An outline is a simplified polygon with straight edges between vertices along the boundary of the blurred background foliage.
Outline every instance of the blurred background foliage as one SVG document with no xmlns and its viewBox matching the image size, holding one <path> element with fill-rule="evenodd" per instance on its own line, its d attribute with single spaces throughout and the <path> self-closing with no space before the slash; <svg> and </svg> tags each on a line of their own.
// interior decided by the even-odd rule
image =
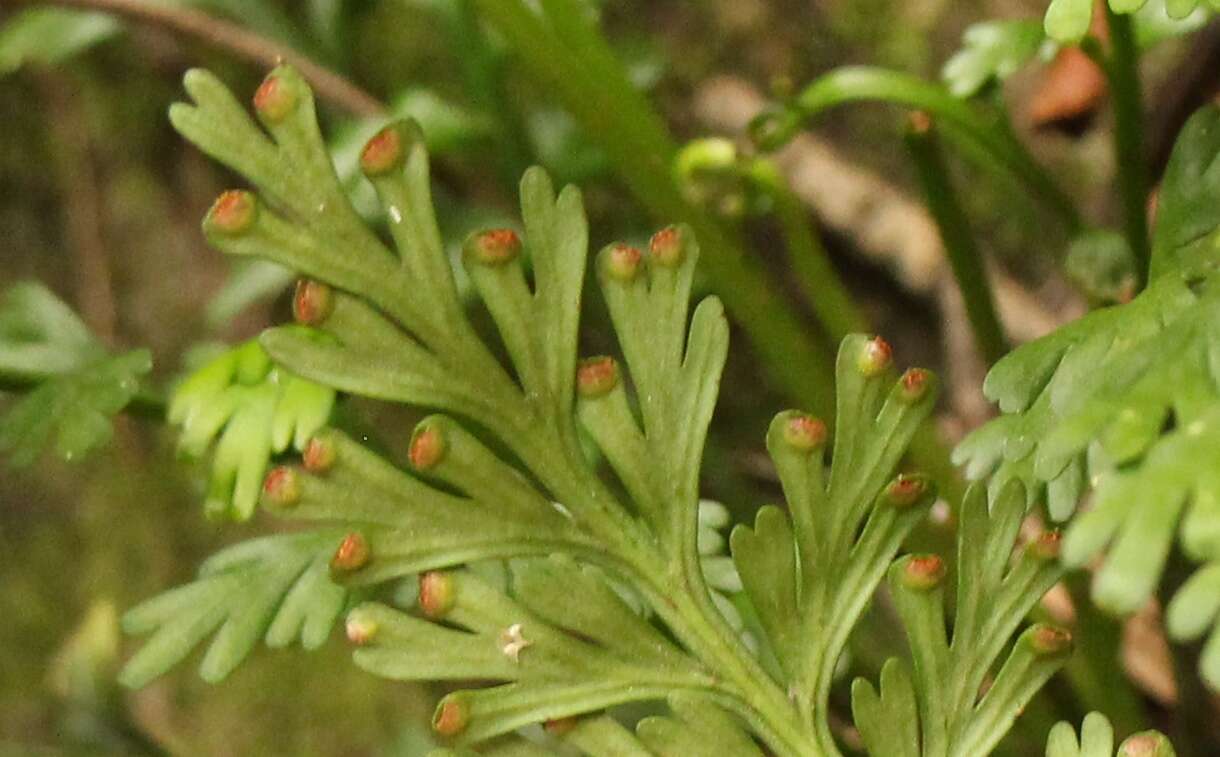
<svg viewBox="0 0 1220 757">
<path fill-rule="evenodd" d="M 421 731 L 436 692 L 379 682 L 351 666 L 339 638 L 315 653 L 261 650 L 221 686 L 206 685 L 189 665 L 136 692 L 118 691 L 112 677 L 133 643 L 116 635 L 115 613 L 190 577 L 205 556 L 267 524 L 220 527 L 200 517 L 206 474 L 174 459 L 172 434 L 160 423 L 124 416 L 112 444 L 80 465 L 45 457 L 32 467 L 0 473 L 0 754 L 128 753 L 346 755 L 422 753 Z M 165 116 L 186 67 L 207 66 L 238 91 L 252 92 L 266 69 L 199 38 L 157 25 L 9 0 L 0 5 L 0 287 L 37 278 L 73 306 L 107 347 L 151 349 L 157 382 L 171 382 L 202 344 L 241 341 L 290 316 L 290 280 L 271 265 L 235 266 L 205 246 L 197 224 L 214 197 L 236 180 L 173 133 Z M 594 244 L 643 240 L 657 221 L 621 182 L 604 148 L 484 23 L 469 0 L 150 0 L 149 5 L 197 10 L 304 55 L 397 112 L 419 119 L 432 149 L 439 213 L 448 240 L 514 217 L 517 176 L 532 163 L 584 188 Z M 765 98 L 783 96 L 834 65 L 869 62 L 935 79 L 968 25 L 984 18 L 1040 18 L 1045 3 L 1029 0 L 590 0 L 587 11 L 598 20 L 633 84 L 646 92 L 679 141 L 738 133 Z M 793 212 L 819 221 L 822 241 L 872 326 L 893 342 L 900 362 L 928 365 L 949 378 L 937 428 L 948 446 L 990 412 L 978 389 L 986 366 L 976 352 L 900 139 L 903 121 L 890 109 L 869 106 L 837 111 L 780 159 L 795 192 Z M 954 163 L 968 214 L 991 263 L 1002 320 L 1014 342 L 1030 339 L 1083 312 L 1089 292 L 1062 273 L 1067 238 L 1029 200 Z M 1058 61 L 1022 72 L 1005 85 L 1018 131 L 1094 218 L 1114 221 L 1109 115 L 1092 112 L 1099 96 L 1086 72 L 1068 81 Z M 736 337 L 708 450 L 704 495 L 726 502 L 739 518 L 778 494 L 761 445 L 768 420 L 793 400 L 744 339 Z M 687 196 L 744 237 L 747 253 L 811 332 L 818 328 L 782 243 L 786 230 L 765 211 L 773 206 L 732 184 L 687 186 Z M 1216 52 L 1215 29 L 1159 47 L 1146 61 L 1150 154 L 1160 161 L 1189 106 L 1214 94 L 1216 81 L 1182 76 L 1182 67 Z M 1179 696 L 1157 624 L 1138 617 L 1126 630 L 1128 671 L 1154 716 Z M 1034 754 L 1053 719 L 1078 720 L 1085 711 L 1062 681 L 1037 698 L 1006 747 L 1011 754 Z M 342 175 L 354 175 L 356 152 L 380 119 L 325 97 L 321 114 Z M 401 410 L 345 400 L 338 412 L 401 456 L 414 417 Z M 867 669 L 904 644 L 892 623 L 866 624 L 856 664 Z M 583 353 L 612 350 L 603 305 L 589 300 Z M 1046 113 L 1054 97 L 1090 105 Z"/>
</svg>

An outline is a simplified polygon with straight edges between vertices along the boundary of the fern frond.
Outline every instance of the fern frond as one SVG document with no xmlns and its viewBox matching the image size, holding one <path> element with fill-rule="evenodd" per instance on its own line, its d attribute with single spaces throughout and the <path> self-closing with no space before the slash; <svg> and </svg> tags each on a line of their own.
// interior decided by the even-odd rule
<svg viewBox="0 0 1220 757">
<path fill-rule="evenodd" d="M 367 142 L 359 161 L 385 209 L 392 249 L 361 223 L 342 194 L 317 129 L 310 90 L 295 72 L 282 66 L 270 74 L 254 98 L 264 134 L 213 76 L 195 70 L 185 80 L 195 104 L 175 106 L 170 117 L 189 139 L 254 182 L 260 194 L 238 191 L 222 194 L 203 223 L 209 241 L 229 254 L 272 260 L 305 276 L 294 325 L 270 329 L 258 341 L 271 360 L 250 371 L 262 380 L 278 370 L 341 392 L 439 410 L 416 425 L 403 469 L 333 428 L 309 433 L 319 415 L 296 416 L 297 445 L 307 435 L 301 463 L 275 467 L 263 481 L 262 506 L 277 517 L 313 522 L 323 530 L 299 538 L 327 548 L 241 564 L 264 582 L 220 602 L 224 571 L 177 591 L 218 597 L 204 616 L 172 594 L 135 613 L 135 626 L 190 630 L 157 635 L 128 680 L 136 683 L 172 663 L 226 618 L 237 619 L 207 672 L 220 676 L 248 650 L 286 589 L 290 567 L 320 566 L 329 553 L 329 579 L 351 591 L 419 575 L 419 606 L 412 611 L 368 601 L 347 614 L 346 629 L 358 665 L 379 676 L 404 680 L 485 681 L 447 695 L 436 709 L 433 727 L 456 748 L 531 755 L 536 746 L 511 735 L 531 723 L 552 722 L 552 736 L 588 753 L 695 754 L 695 737 L 716 733 L 715 754 L 839 754 L 828 725 L 830 679 L 852 628 L 908 533 L 934 499 L 931 485 L 920 475 L 893 476 L 913 435 L 936 401 L 935 378 L 918 368 L 896 377 L 885 341 L 856 335 L 845 340 L 838 359 L 839 399 L 832 461 L 825 464 L 826 425 L 800 412 L 783 413 L 773 423 L 767 439 L 788 499 L 788 512 L 765 507 L 753 529 L 740 527 L 730 537 L 732 561 L 721 553 L 728 511 L 699 497 L 699 465 L 727 351 L 728 325 L 718 300 L 709 297 L 690 310 L 691 284 L 699 252 L 689 228 L 664 228 L 644 250 L 613 243 L 596 256 L 596 278 L 607 303 L 622 356 L 577 359 L 577 332 L 589 237 L 579 191 L 556 191 L 542 170 L 527 171 L 521 185 L 522 232 L 501 228 L 473 235 L 463 245 L 462 262 L 499 335 L 499 346 L 483 341 L 458 294 L 432 211 L 427 154 L 414 124 L 392 123 Z M 197 392 L 199 417 L 231 413 L 211 387 L 232 387 L 244 358 L 231 356 Z M 669 714 L 641 721 L 633 734 L 599 714 L 622 703 L 667 702 Z M 213 419 L 197 432 L 205 440 L 219 427 Z M 555 722 L 581 717 L 565 736 Z M 590 437 L 602 455 L 594 462 L 585 447 Z"/>
<path fill-rule="evenodd" d="M 771 424 L 767 443 L 784 487 L 789 512 L 770 506 L 760 509 L 753 528 L 738 525 L 731 538 L 732 549 L 746 593 L 756 611 L 770 647 L 782 669 L 787 686 L 802 707 L 817 711 L 827 708 L 832 675 L 849 635 L 904 537 L 925 514 L 935 498 L 933 487 L 924 477 L 903 475 L 891 478 L 913 433 L 931 411 L 937 396 L 935 377 L 921 369 L 911 369 L 896 379 L 891 366 L 890 348 L 883 340 L 856 335 L 843 340 L 837 363 L 838 408 L 833 456 L 828 470 L 824 458 L 828 432 L 822 421 L 794 410 L 779 414 Z M 832 736 L 825 729 L 819 736 L 824 750 L 834 749 Z"/>
<path fill-rule="evenodd" d="M 1063 574 L 1057 563 L 1058 532 L 1047 532 L 1026 547 L 1014 562 L 1010 559 L 1025 510 L 1025 495 L 1019 482 L 1006 485 L 989 513 L 986 490 L 977 484 L 969 490 L 962 506 L 958 545 L 956 601 L 951 634 L 946 631 L 943 582 L 946 568 L 938 555 L 911 555 L 898 560 L 889 570 L 889 586 L 910 643 L 913 671 L 902 660 L 890 659 L 881 671 L 880 694 L 865 679 L 857 679 L 852 690 L 852 704 L 857 726 L 872 754 L 970 756 L 990 753 L 1037 690 L 1065 663 L 1072 644 L 1068 632 L 1046 625 L 1035 625 L 1020 635 L 997 672 L 996 665 L 1018 626 L 1037 602 Z"/>
<path fill-rule="evenodd" d="M 1106 550 L 1109 555 L 1094 579 L 1093 596 L 1100 605 L 1114 612 L 1129 613 L 1142 606 L 1157 586 L 1176 533 L 1186 555 L 1197 562 L 1220 560 L 1220 480 L 1212 471 L 1220 449 L 1220 355 L 1214 336 L 1220 329 L 1220 213 L 1220 110 L 1210 107 L 1195 115 L 1184 129 L 1166 175 L 1154 237 L 1154 282 L 1130 303 L 1100 310 L 1019 349 L 999 362 L 987 377 L 984 391 L 1006 414 L 968 436 L 954 453 L 973 479 L 989 475 L 992 494 L 1014 479 L 1027 485 L 1031 504 L 1045 491 L 1050 517 L 1062 521 L 1071 516 L 1084 492 L 1095 487 L 1090 509 L 1073 520 L 1065 535 L 1063 558 L 1068 567 L 1081 567 Z M 1220 662 L 1214 658 L 1203 670 L 1211 685 L 1220 687 Z M 1204 630 L 1186 623 L 1193 636 Z"/>
<path fill-rule="evenodd" d="M 126 663 L 119 680 L 131 688 L 141 686 L 176 665 L 210 634 L 216 634 L 200 666 L 200 676 L 213 682 L 223 679 L 246 658 L 261 637 L 270 648 L 285 647 L 299 639 L 305 649 L 317 648 L 326 640 L 348 601 L 348 591 L 330 582 L 327 565 L 340 532 L 317 532 L 266 537 L 238 544 L 214 555 L 204 563 L 196 580 L 147 601 L 128 611 L 122 619 L 123 630 L 131 634 L 152 634 L 141 650 Z"/>
<path fill-rule="evenodd" d="M 130 404 L 140 390 L 142 377 L 152 369 L 151 353 L 143 349 L 112 355 L 92 334 L 72 309 L 39 283 L 24 282 L 7 289 L 0 304 L 0 390 L 5 378 L 35 386 L 27 395 L 16 401 L 0 419 L 0 449 L 14 465 L 29 465 L 52 443 L 57 455 L 66 460 L 78 460 L 112 438 L 112 418 Z"/>
</svg>

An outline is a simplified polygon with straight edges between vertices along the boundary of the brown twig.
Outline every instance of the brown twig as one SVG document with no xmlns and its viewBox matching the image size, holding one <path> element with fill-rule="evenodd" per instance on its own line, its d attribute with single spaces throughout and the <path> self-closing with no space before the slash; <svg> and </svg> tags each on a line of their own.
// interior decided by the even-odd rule
<svg viewBox="0 0 1220 757">
<path fill-rule="evenodd" d="M 55 172 L 63 203 L 66 244 L 74 253 L 77 304 L 87 325 L 106 344 L 113 346 L 116 338 L 116 309 L 109 254 L 105 243 L 102 216 L 103 212 L 97 173 L 94 168 L 88 128 L 83 125 L 83 115 L 72 95 L 73 87 L 56 74 L 49 72 L 40 77 L 54 159 Z"/>
<path fill-rule="evenodd" d="M 385 105 L 361 87 L 290 48 L 256 34 L 238 25 L 191 8 L 157 5 L 137 0 L 15 0 L 20 2 L 54 5 L 112 13 L 129 19 L 169 29 L 182 34 L 198 38 L 212 45 L 228 50 L 247 60 L 268 68 L 283 62 L 292 65 L 308 80 L 320 97 L 359 116 L 384 115 Z"/>
</svg>

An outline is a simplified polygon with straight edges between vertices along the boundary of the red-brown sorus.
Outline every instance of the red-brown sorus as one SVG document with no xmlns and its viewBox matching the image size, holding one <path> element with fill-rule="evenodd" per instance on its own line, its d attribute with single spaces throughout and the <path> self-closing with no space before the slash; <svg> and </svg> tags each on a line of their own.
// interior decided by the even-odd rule
<svg viewBox="0 0 1220 757">
<path fill-rule="evenodd" d="M 1030 640 L 1031 646 L 1036 653 L 1043 655 L 1057 654 L 1069 650 L 1072 644 L 1071 634 L 1066 630 L 1055 626 L 1040 624 L 1034 627 Z"/>
<path fill-rule="evenodd" d="M 444 736 L 454 736 L 464 730 L 469 720 L 469 710 L 465 703 L 458 699 L 451 697 L 447 697 L 439 705 L 433 717 L 433 727 L 436 732 Z"/>
<path fill-rule="evenodd" d="M 1030 543 L 1027 549 L 1031 555 L 1041 560 L 1050 560 L 1058 557 L 1061 549 L 1062 533 L 1058 530 L 1048 530 L 1042 532 L 1037 538 Z"/>
<path fill-rule="evenodd" d="M 578 722 L 577 718 L 573 716 L 548 720 L 544 724 L 544 728 L 547 732 L 557 736 L 561 736 L 568 733 L 574 729 Z"/>
<path fill-rule="evenodd" d="M 299 501 L 301 494 L 300 482 L 295 470 L 286 466 L 279 466 L 269 471 L 264 480 L 263 485 L 264 496 L 269 502 L 282 507 L 288 507 L 294 505 Z"/>
<path fill-rule="evenodd" d="M 809 452 L 821 447 L 825 444 L 828 434 L 827 427 L 822 420 L 808 414 L 796 412 L 791 415 L 783 426 L 783 432 L 784 440 L 793 448 L 803 452 Z"/>
<path fill-rule="evenodd" d="M 861 349 L 857 362 L 860 373 L 866 377 L 871 377 L 879 375 L 889 368 L 892 360 L 892 349 L 888 342 L 878 336 L 865 342 Z"/>
<path fill-rule="evenodd" d="M 349 614 L 345 624 L 345 633 L 349 641 L 357 645 L 365 645 L 372 641 L 379 629 L 378 623 L 358 608 Z"/>
<path fill-rule="evenodd" d="M 622 243 L 618 243 L 611 246 L 605 255 L 605 270 L 613 278 L 620 281 L 629 281 L 635 278 L 639 271 L 643 255 L 638 248 Z"/>
<path fill-rule="evenodd" d="M 581 360 L 578 366 L 576 380 L 578 392 L 582 397 L 591 398 L 603 396 L 609 392 L 617 385 L 618 379 L 617 365 L 613 358 L 602 356 Z"/>
<path fill-rule="evenodd" d="M 657 231 L 650 239 L 650 251 L 653 261 L 660 265 L 669 267 L 676 266 L 682 263 L 684 254 L 683 245 L 680 231 L 675 227 L 669 227 Z"/>
<path fill-rule="evenodd" d="M 311 473 L 321 474 L 330 470 L 336 461 L 337 451 L 333 442 L 329 439 L 322 437 L 313 437 L 308 442 L 302 454 L 305 469 Z"/>
<path fill-rule="evenodd" d="M 367 175 L 376 176 L 384 174 L 401 165 L 404 150 L 400 131 L 392 125 L 384 128 L 375 135 L 366 143 L 361 152 L 360 159 L 361 170 Z"/>
<path fill-rule="evenodd" d="M 901 474 L 888 485 L 885 491 L 886 498 L 890 504 L 896 507 L 903 508 L 913 505 L 925 494 L 927 487 L 927 480 L 920 476 Z"/>
<path fill-rule="evenodd" d="M 469 251 L 476 261 L 484 265 L 494 266 L 509 263 L 517 258 L 522 246 L 520 238 L 514 230 L 506 228 L 485 231 L 474 236 L 468 246 Z"/>
<path fill-rule="evenodd" d="M 909 558 L 902 570 L 902 583 L 909 588 L 919 590 L 927 590 L 938 586 L 944 578 L 946 570 L 943 560 L 938 555 L 930 554 L 928 555 L 919 555 Z"/>
<path fill-rule="evenodd" d="M 1168 747 L 1166 738 L 1161 734 L 1154 732 L 1145 732 L 1131 736 L 1123 742 L 1118 757 L 1166 757 L 1174 752 Z"/>
<path fill-rule="evenodd" d="M 299 322 L 307 325 L 316 326 L 320 325 L 330 316 L 334 308 L 334 293 L 331 287 L 324 283 L 307 279 L 300 279 L 297 284 L 293 300 L 293 311 L 295 319 Z"/>
<path fill-rule="evenodd" d="M 240 234 L 251 227 L 257 215 L 257 201 L 250 192 L 242 190 L 226 190 L 216 199 L 207 215 L 208 224 L 219 231 L 232 235 Z"/>
<path fill-rule="evenodd" d="M 931 381 L 931 373 L 924 368 L 911 368 L 904 372 L 900 379 L 900 396 L 904 401 L 912 403 L 916 402 L 925 396 Z"/>
<path fill-rule="evenodd" d="M 427 470 L 438 464 L 444 456 L 447 447 L 444 435 L 439 425 L 433 422 L 425 422 L 416 428 L 409 446 L 408 457 L 412 466 L 418 470 Z"/>
<path fill-rule="evenodd" d="M 254 107 L 264 121 L 271 124 L 276 124 L 282 121 L 290 114 L 297 104 L 297 95 L 292 86 L 284 81 L 279 75 L 273 73 L 266 77 L 256 91 L 253 100 Z"/>
<path fill-rule="evenodd" d="M 330 563 L 331 569 L 340 572 L 350 572 L 358 570 L 368 564 L 371 558 L 371 550 L 366 538 L 360 532 L 351 532 L 345 536 L 332 557 Z"/>
<path fill-rule="evenodd" d="M 455 602 L 455 589 L 452 578 L 448 573 L 441 571 L 429 571 L 420 575 L 418 601 L 421 611 L 428 617 L 434 619 L 443 618 L 452 608 Z"/>
</svg>

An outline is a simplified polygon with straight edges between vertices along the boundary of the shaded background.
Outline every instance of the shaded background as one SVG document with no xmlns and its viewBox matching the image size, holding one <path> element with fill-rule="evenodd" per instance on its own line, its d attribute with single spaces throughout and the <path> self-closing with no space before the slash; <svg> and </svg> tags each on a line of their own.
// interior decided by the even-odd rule
<svg viewBox="0 0 1220 757">
<path fill-rule="evenodd" d="M 202 474 L 174 460 L 172 432 L 146 421 L 123 418 L 113 445 L 80 465 L 47 459 L 30 469 L 0 471 L 0 754 L 124 752 L 152 743 L 176 754 L 416 755 L 434 691 L 375 679 L 348 664 L 346 645 L 337 638 L 317 653 L 260 649 L 224 683 L 209 687 L 195 675 L 198 656 L 140 692 L 113 692 L 108 681 L 136 641 L 112 638 L 112 613 L 190 578 L 203 558 L 226 544 L 272 528 L 267 522 L 219 526 L 202 518 Z M 216 194 L 238 181 L 175 135 L 164 115 L 188 66 L 207 66 L 240 92 L 252 92 L 265 71 L 212 46 L 149 24 L 121 24 L 100 16 L 65 33 L 50 25 L 15 39 L 12 25 L 0 27 L 0 288 L 25 278 L 40 279 L 75 306 L 96 333 L 114 347 L 150 346 L 160 380 L 172 380 L 190 349 L 207 340 L 235 342 L 289 316 L 285 281 L 233 266 L 204 245 L 198 222 Z M 451 22 L 460 0 L 328 0 L 235 3 L 216 0 L 198 5 L 305 54 L 421 120 L 430 133 L 441 223 L 449 240 L 515 216 L 515 177 L 524 165 L 541 162 L 559 180 L 585 188 L 593 245 L 645 238 L 654 225 L 616 179 L 606 157 L 570 116 L 508 58 L 503 108 L 488 113 L 462 70 L 471 60 Z M 614 48 L 680 139 L 737 132 L 762 103 L 841 63 L 874 63 L 934 78 L 970 23 L 986 17 L 1040 17 L 1045 3 L 1019 0 L 607 0 L 597 5 Z M 843 275 L 877 329 L 893 342 L 900 364 L 921 363 L 942 372 L 950 385 L 938 421 L 949 444 L 989 415 L 978 388 L 985 369 L 975 351 L 932 224 L 919 204 L 899 136 L 903 121 L 892 109 L 867 106 L 835 111 L 780 158 Z M 992 265 L 1001 314 L 1013 340 L 1030 339 L 1083 312 L 1085 300 L 1060 271 L 1065 240 L 1028 199 L 957 167 L 971 219 Z M 1095 219 L 1115 220 L 1108 114 L 1091 112 L 1103 96 L 1087 73 L 1035 66 L 1006 85 L 1018 130 Z M 706 459 L 705 495 L 725 502 L 740 517 L 779 494 L 762 445 L 766 423 L 791 401 L 767 379 L 745 340 L 735 337 Z M 1213 29 L 1158 48 L 1146 63 L 1150 152 L 1160 161 L 1186 112 L 1214 93 L 1215 81 L 1194 75 L 1216 46 Z M 768 217 L 740 213 L 733 192 L 705 199 L 743 233 L 776 287 L 815 329 Z M 1154 708 L 1173 702 L 1172 678 L 1155 628 L 1128 645 L 1128 668 Z M 1037 754 L 1052 719 L 1079 717 L 1051 685 L 1010 740 L 1011 754 Z M 351 402 L 349 409 L 401 454 L 416 416 L 400 409 Z M 323 104 L 324 129 L 350 156 L 361 128 L 348 112 Z M 583 353 L 613 347 L 600 304 L 590 298 Z M 898 630 L 869 644 L 878 658 L 903 644 Z M 15 21 L 22 3 L 0 2 L 0 23 Z M 1080 105 L 1047 116 L 1048 101 Z"/>
</svg>

